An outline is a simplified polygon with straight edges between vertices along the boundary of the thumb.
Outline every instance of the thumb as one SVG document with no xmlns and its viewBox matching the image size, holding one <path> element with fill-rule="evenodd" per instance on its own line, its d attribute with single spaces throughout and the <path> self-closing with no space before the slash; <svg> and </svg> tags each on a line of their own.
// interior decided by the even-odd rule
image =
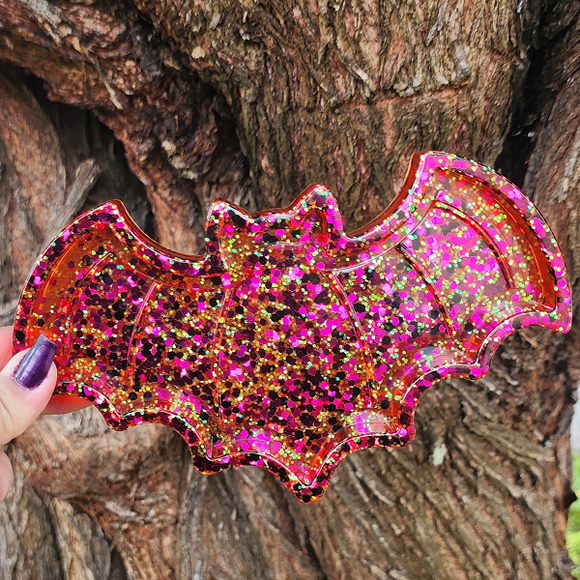
<svg viewBox="0 0 580 580">
<path fill-rule="evenodd" d="M 53 361 L 57 346 L 42 334 L 30 350 L 14 355 L 0 373 L 0 445 L 4 445 L 25 431 L 36 418 L 42 413 L 50 398 L 55 386 L 57 375 L 56 368 Z"/>
</svg>

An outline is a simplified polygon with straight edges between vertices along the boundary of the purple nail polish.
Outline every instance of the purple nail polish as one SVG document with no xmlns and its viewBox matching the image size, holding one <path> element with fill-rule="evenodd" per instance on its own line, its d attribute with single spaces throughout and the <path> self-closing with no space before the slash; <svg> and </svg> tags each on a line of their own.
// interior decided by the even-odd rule
<svg viewBox="0 0 580 580">
<path fill-rule="evenodd" d="M 29 390 L 33 390 L 41 384 L 48 374 L 58 346 L 41 334 L 30 350 L 21 361 L 14 372 L 13 377 L 16 382 L 23 387 Z"/>
</svg>

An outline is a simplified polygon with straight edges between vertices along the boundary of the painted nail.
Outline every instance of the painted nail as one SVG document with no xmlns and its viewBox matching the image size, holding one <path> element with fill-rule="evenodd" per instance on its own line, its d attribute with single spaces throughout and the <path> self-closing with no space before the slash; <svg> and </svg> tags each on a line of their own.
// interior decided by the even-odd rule
<svg viewBox="0 0 580 580">
<path fill-rule="evenodd" d="M 32 390 L 36 388 L 41 384 L 48 374 L 58 346 L 41 334 L 30 350 L 20 362 L 13 375 L 14 380 L 25 389 Z"/>
</svg>

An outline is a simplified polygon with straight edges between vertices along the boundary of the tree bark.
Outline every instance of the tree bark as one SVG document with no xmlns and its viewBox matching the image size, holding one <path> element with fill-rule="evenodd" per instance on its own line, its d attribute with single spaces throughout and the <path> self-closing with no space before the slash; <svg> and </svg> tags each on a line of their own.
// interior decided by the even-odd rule
<svg viewBox="0 0 580 580">
<path fill-rule="evenodd" d="M 202 251 L 205 215 L 211 201 L 221 196 L 251 211 L 286 206 L 309 182 L 323 182 L 336 194 L 348 231 L 378 216 L 398 190 L 414 150 L 446 150 L 485 162 L 519 183 L 544 214 L 562 246 L 577 299 L 580 275 L 580 1 L 484 0 L 261 2 L 246 0 L 0 0 L 0 322 L 9 323 L 24 279 L 42 246 L 75 215 L 107 199 L 121 198 L 142 228 L 171 249 L 193 253 Z M 342 463 L 324 499 L 314 505 L 300 505 L 268 472 L 247 467 L 208 477 L 195 472 L 182 439 L 164 426 L 146 425 L 120 433 L 109 431 L 94 408 L 62 417 L 44 417 L 7 448 L 16 469 L 15 487 L 0 508 L 0 579 L 263 579 L 493 580 L 570 578 L 572 566 L 565 548 L 567 509 L 572 500 L 569 429 L 579 372 L 580 329 L 563 336 L 531 327 L 507 338 L 496 355 L 489 375 L 480 381 L 449 380 L 428 391 L 418 408 L 416 441 L 406 449 L 361 451 Z"/>
</svg>

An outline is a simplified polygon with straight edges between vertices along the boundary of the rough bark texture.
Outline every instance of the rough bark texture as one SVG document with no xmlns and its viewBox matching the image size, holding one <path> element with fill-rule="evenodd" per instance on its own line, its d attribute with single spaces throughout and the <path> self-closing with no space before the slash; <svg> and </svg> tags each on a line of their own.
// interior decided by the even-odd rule
<svg viewBox="0 0 580 580">
<path fill-rule="evenodd" d="M 336 193 L 348 228 L 356 229 L 384 209 L 402 181 L 412 151 L 435 148 L 467 155 L 494 166 L 522 185 L 550 222 L 563 248 L 577 299 L 580 280 L 580 9 L 578 0 L 277 1 L 227 0 L 0 0 L 0 320 L 9 323 L 25 275 L 45 242 L 78 212 L 114 196 L 123 199 L 141 226 L 170 248 L 192 253 L 202 249 L 204 214 L 215 197 L 224 197 L 252 211 L 287 204 L 308 182 L 323 182 Z M 247 467 L 207 478 L 195 472 L 181 438 L 162 426 L 143 426 L 120 434 L 107 429 L 100 415 L 91 409 L 68 416 L 43 418 L 8 448 L 17 472 L 14 489 L 0 508 L 0 578 L 20 580 L 78 579 L 263 579 L 494 580 L 570 578 L 564 537 L 570 492 L 569 427 L 575 390 L 580 378 L 580 329 L 563 336 L 531 328 L 509 337 L 496 356 L 489 376 L 477 382 L 449 380 L 427 393 L 418 409 L 418 439 L 406 450 L 360 452 L 342 463 L 324 500 L 302 506 L 268 473 Z"/>
</svg>

